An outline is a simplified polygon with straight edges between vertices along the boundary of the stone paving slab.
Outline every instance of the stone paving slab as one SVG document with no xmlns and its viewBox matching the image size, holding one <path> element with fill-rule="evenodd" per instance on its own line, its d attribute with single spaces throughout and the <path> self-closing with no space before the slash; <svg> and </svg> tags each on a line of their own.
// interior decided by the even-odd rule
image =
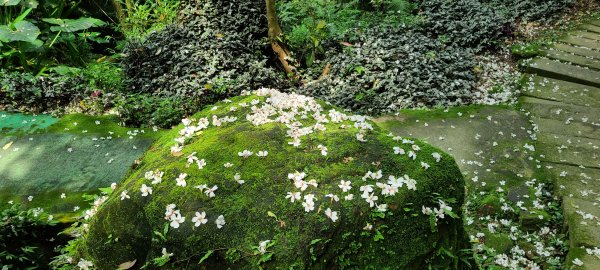
<svg viewBox="0 0 600 270">
<path fill-rule="evenodd" d="M 567 63 L 563 63 L 553 60 L 545 58 L 536 58 L 528 65 L 528 73 L 536 74 L 541 76 L 583 84 L 596 87 L 600 87 L 600 72 L 572 65 Z"/>
<path fill-rule="evenodd" d="M 523 92 L 524 95 L 529 96 L 571 104 L 579 105 L 589 107 L 595 107 L 600 108 L 600 88 L 579 84 L 533 75 L 526 75 L 525 80 L 525 86 Z"/>
<path fill-rule="evenodd" d="M 600 28 L 600 20 L 592 20 L 587 23 L 597 26 L 599 26 Z"/>
<path fill-rule="evenodd" d="M 556 180 L 555 191 L 557 196 L 567 196 L 590 201 L 595 201 L 600 200 L 600 169 L 589 168 L 578 166 L 550 163 L 543 162 L 542 166 L 553 175 Z"/>
<path fill-rule="evenodd" d="M 591 125 L 600 125 L 600 108 L 568 104 L 560 102 L 530 97 L 521 97 L 521 106 L 525 109 L 531 112 L 533 116 L 537 117 L 553 119 L 561 121 L 563 126 L 574 122 L 590 124 Z"/>
<path fill-rule="evenodd" d="M 596 33 L 600 34 L 600 26 L 590 25 L 592 24 L 587 24 L 580 26 L 580 29 Z"/>
<path fill-rule="evenodd" d="M 581 46 L 592 49 L 596 50 L 600 50 L 600 41 L 597 41 L 584 38 L 581 38 L 573 36 L 569 36 L 561 40 L 561 42 L 574 45 Z"/>
<path fill-rule="evenodd" d="M 586 31 L 576 31 L 569 33 L 574 36 L 581 37 L 593 40 L 600 41 L 600 37 L 597 33 L 593 33 Z"/>
<path fill-rule="evenodd" d="M 581 66 L 596 70 L 600 70 L 600 59 L 588 58 L 571 53 L 564 52 L 553 50 L 549 50 L 551 51 L 546 51 L 544 55 L 549 58 L 571 63 Z"/>
<path fill-rule="evenodd" d="M 591 202 L 584 200 L 568 197 L 563 197 L 563 207 L 565 216 L 565 220 L 569 229 L 569 237 L 570 245 L 574 247 L 595 247 L 600 241 L 600 202 Z"/>
<path fill-rule="evenodd" d="M 565 261 L 565 269 L 574 270 L 596 270 L 600 269 L 600 258 L 596 256 L 592 255 L 587 255 L 586 248 L 578 247 L 571 247 Z M 573 264 L 573 260 L 578 259 L 584 264 L 580 266 Z"/>
<path fill-rule="evenodd" d="M 540 160 L 555 163 L 577 165 L 581 165 L 587 167 L 600 168 L 600 140 L 585 138 L 575 137 L 557 134 L 538 132 L 538 141 L 543 143 L 537 146 L 544 155 Z"/>
<path fill-rule="evenodd" d="M 542 118 L 536 117 L 532 117 L 533 124 L 536 124 L 540 132 L 550 133 L 557 134 L 566 135 L 576 137 L 588 138 L 595 139 L 600 139 L 600 126 L 587 123 L 576 122 L 572 122 L 566 125 L 564 121 L 553 119 Z"/>
<path fill-rule="evenodd" d="M 555 50 L 572 53 L 578 55 L 582 56 L 587 58 L 600 59 L 600 51 L 592 50 L 587 48 L 574 46 L 563 43 L 556 43 L 550 47 L 550 50 Z"/>
</svg>

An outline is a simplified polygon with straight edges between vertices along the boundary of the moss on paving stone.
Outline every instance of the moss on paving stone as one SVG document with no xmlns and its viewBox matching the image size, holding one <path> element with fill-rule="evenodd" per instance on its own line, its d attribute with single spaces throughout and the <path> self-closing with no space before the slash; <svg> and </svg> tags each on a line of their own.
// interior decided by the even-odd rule
<svg viewBox="0 0 600 270">
<path fill-rule="evenodd" d="M 0 117 L 0 177 L 0 202 L 14 201 L 29 207 L 41 207 L 54 214 L 56 218 L 65 221 L 79 217 L 88 204 L 82 196 L 87 193 L 96 193 L 99 188 L 108 186 L 114 182 L 119 182 L 150 145 L 163 132 L 120 127 L 115 116 L 89 116 L 81 114 L 67 115 L 59 119 L 46 115 L 30 115 L 1 112 Z M 60 197 L 64 193 L 66 198 Z"/>
<path fill-rule="evenodd" d="M 340 129 L 341 124 L 325 123 L 327 130 L 304 137 L 299 149 L 289 145 L 286 126 L 273 123 L 257 126 L 244 121 L 250 108 L 240 108 L 240 102 L 249 102 L 259 97 L 236 97 L 231 104 L 220 103 L 197 114 L 192 118 L 234 116 L 240 119 L 217 128 L 212 127 L 205 130 L 184 147 L 183 156 L 175 157 L 169 151 L 182 125 L 160 138 L 146 154 L 139 169 L 135 170 L 114 192 L 94 217 L 82 251 L 91 258 L 99 269 L 113 269 L 120 263 L 136 259 L 139 266 L 161 256 L 162 248 L 175 254 L 166 267 L 170 269 L 257 269 L 259 264 L 266 269 L 417 269 L 429 265 L 440 270 L 457 268 L 457 259 L 435 256 L 440 249 L 456 254 L 463 245 L 462 221 L 447 218 L 438 222 L 438 232 L 431 232 L 429 216 L 421 214 L 421 206 L 436 207 L 438 195 L 444 200 L 455 199 L 452 208 L 459 211 L 464 195 L 463 178 L 453 159 L 439 150 L 419 141 L 415 142 L 421 149 L 415 162 L 404 155 L 393 155 L 393 146 L 408 146 L 394 140 L 378 127 L 366 134 L 367 143 L 357 142 L 355 128 Z M 361 178 L 369 171 L 382 170 L 386 181 L 388 175 L 408 175 L 417 180 L 417 191 L 408 191 L 402 188 L 396 196 L 379 199 L 378 203 L 386 202 L 390 207 L 385 215 L 375 213 L 360 196 L 359 187 L 364 183 Z M 295 190 L 287 175 L 296 171 L 306 172 L 306 178 L 318 180 L 318 189 L 309 188 L 305 193 L 317 193 L 317 210 L 306 213 L 299 202 L 291 203 L 285 194 Z M 162 231 L 165 224 L 165 207 L 173 202 L 186 218 L 178 229 L 170 228 L 165 241 L 153 241 L 153 231 Z M 140 187 L 151 182 L 144 178 L 146 171 L 164 171 L 163 181 L 153 187 L 153 193 L 147 197 L 140 196 Z M 267 249 L 273 257 L 263 264 L 252 247 L 265 240 L 272 240 L 275 244 Z M 200 171 L 195 165 L 187 169 L 184 157 L 196 151 L 198 158 L 206 160 L 207 166 Z M 338 185 L 341 179 L 351 180 L 354 200 L 346 201 Z M 218 185 L 215 198 L 209 198 L 193 187 L 200 184 Z M 195 228 L 191 221 L 196 211 L 207 213 L 208 223 Z M 268 150 L 268 157 L 260 158 L 255 155 L 246 159 L 239 157 L 238 153 L 246 149 L 254 152 Z M 175 178 L 182 172 L 188 172 L 187 188 L 175 185 Z M 334 223 L 323 213 L 327 207 L 339 212 L 339 220 Z M 223 215 L 227 223 L 219 230 L 214 223 L 218 215 Z M 328 193 L 338 194 L 340 201 L 336 203 L 322 196 Z M 328 148 L 328 156 L 323 156 L 316 147 L 320 144 Z M 237 172 L 246 183 L 240 185 L 233 178 Z M 120 193 L 127 190 L 131 199 L 120 200 Z M 432 155 L 435 151 L 443 156 L 438 164 Z M 421 161 L 432 165 L 427 171 L 421 167 Z M 211 255 L 198 266 L 200 258 L 213 251 Z M 372 230 L 363 229 L 368 222 L 374 226 Z M 119 241 L 106 244 L 109 236 Z M 235 164 L 230 169 L 223 166 L 228 162 Z M 332 108 L 321 103 L 327 112 Z M 234 105 L 238 111 L 229 112 Z M 311 120 L 303 120 L 306 126 Z"/>
</svg>

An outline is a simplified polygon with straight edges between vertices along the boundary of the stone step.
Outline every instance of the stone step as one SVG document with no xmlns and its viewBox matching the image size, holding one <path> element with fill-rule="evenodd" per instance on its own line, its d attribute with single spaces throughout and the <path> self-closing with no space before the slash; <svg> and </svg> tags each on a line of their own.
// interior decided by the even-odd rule
<svg viewBox="0 0 600 270">
<path fill-rule="evenodd" d="M 595 247 L 600 246 L 600 203 L 565 196 L 563 199 L 563 208 L 565 219 L 569 232 L 569 243 L 571 247 Z"/>
<path fill-rule="evenodd" d="M 596 70 L 600 70 L 600 59 L 592 59 L 577 55 L 570 53 L 553 50 L 549 50 L 543 54 L 547 57 L 553 59 L 576 64 L 577 65 L 590 68 Z"/>
<path fill-rule="evenodd" d="M 562 43 L 557 43 L 553 45 L 548 49 L 550 50 L 554 49 L 555 50 L 572 53 L 589 58 L 600 59 L 600 51 L 597 51 L 589 49 L 582 47 L 577 47 Z"/>
<path fill-rule="evenodd" d="M 527 71 L 531 73 L 546 77 L 577 83 L 588 85 L 596 87 L 600 87 L 600 72 L 568 64 L 545 58 L 536 58 L 530 62 Z"/>
<path fill-rule="evenodd" d="M 580 26 L 580 29 L 592 32 L 599 33 L 600 35 L 600 26 L 597 26 L 589 24 L 585 24 Z"/>
<path fill-rule="evenodd" d="M 600 108 L 589 107 L 564 103 L 560 102 L 530 97 L 522 97 L 520 100 L 521 107 L 530 112 L 533 116 L 538 117 L 557 120 L 561 122 L 563 126 L 571 123 L 583 123 L 595 126 L 600 125 Z"/>
<path fill-rule="evenodd" d="M 570 35 L 574 35 L 573 36 L 585 38 L 597 41 L 600 41 L 600 34 L 592 32 L 584 31 L 573 31 L 575 32 L 571 32 Z"/>
<path fill-rule="evenodd" d="M 562 135 L 549 133 L 539 132 L 537 135 L 539 143 L 537 145 L 540 151 L 543 155 L 540 159 L 547 162 L 566 164 L 569 164 L 577 166 L 581 165 L 586 167 L 595 168 L 600 168 L 600 140 Z"/>
<path fill-rule="evenodd" d="M 522 94 L 529 96 L 566 103 L 590 107 L 595 107 L 600 108 L 600 88 L 593 87 L 544 77 L 529 74 L 524 77 L 524 85 Z"/>
<path fill-rule="evenodd" d="M 555 182 L 555 193 L 559 196 L 567 196 L 590 201 L 600 200 L 600 169 L 588 168 L 561 164 L 547 163 L 542 163 L 543 168 L 554 176 Z"/>
<path fill-rule="evenodd" d="M 599 26 L 600 28 L 600 20 L 596 19 L 597 20 L 592 20 L 587 23 L 592 25 Z"/>
<path fill-rule="evenodd" d="M 570 247 L 569 252 L 565 260 L 565 264 L 563 269 L 576 270 L 596 270 L 600 269 L 600 258 L 594 255 L 587 254 L 586 248 L 578 247 Z M 583 264 L 580 266 L 573 264 L 574 259 L 579 259 Z"/>
<path fill-rule="evenodd" d="M 543 118 L 537 117 L 532 117 L 532 121 L 536 124 L 540 132 L 558 134 L 584 138 L 599 139 L 600 141 L 600 124 L 596 123 L 596 125 L 591 124 L 587 123 L 577 122 L 570 122 L 569 124 L 565 124 L 565 121 L 558 120 L 554 119 Z"/>
<path fill-rule="evenodd" d="M 600 50 L 600 41 L 597 41 L 584 38 L 581 38 L 573 36 L 568 36 L 560 40 L 560 42 L 584 47 L 596 50 Z"/>
</svg>

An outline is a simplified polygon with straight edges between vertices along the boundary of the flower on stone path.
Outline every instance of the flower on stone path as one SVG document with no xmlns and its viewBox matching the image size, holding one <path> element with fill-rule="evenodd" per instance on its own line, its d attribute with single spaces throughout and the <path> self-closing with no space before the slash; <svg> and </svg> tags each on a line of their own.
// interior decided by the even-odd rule
<svg viewBox="0 0 600 270">
<path fill-rule="evenodd" d="M 433 158 L 437 161 L 435 162 L 440 162 L 441 158 L 441 155 L 439 153 L 435 152 L 433 153 L 432 154 Z"/>
<path fill-rule="evenodd" d="M 268 151 L 259 151 L 256 155 L 259 157 L 266 157 L 268 155 Z"/>
<path fill-rule="evenodd" d="M 241 151 L 243 152 L 238 152 L 238 156 L 245 158 L 247 158 L 253 155 L 253 152 L 246 150 Z"/>
<path fill-rule="evenodd" d="M 352 182 L 348 181 L 341 180 L 340 183 L 340 185 L 337 185 L 343 190 L 341 191 L 346 192 L 349 191 L 352 187 L 351 188 L 351 183 Z"/>
<path fill-rule="evenodd" d="M 216 196 L 215 195 L 214 193 L 218 188 L 218 186 L 216 185 L 211 188 L 209 188 L 205 191 L 204 192 L 207 196 L 211 198 Z"/>
<path fill-rule="evenodd" d="M 176 179 L 177 184 L 176 184 L 177 186 L 186 187 L 187 184 L 185 179 L 187 176 L 187 174 L 185 173 L 181 173 Z"/>
<path fill-rule="evenodd" d="M 582 262 L 579 258 L 575 258 L 572 262 L 574 264 L 578 266 L 582 266 L 583 264 L 583 260 Z"/>
<path fill-rule="evenodd" d="M 205 224 L 209 221 L 206 218 L 206 214 L 204 211 L 201 213 L 197 212 L 195 213 L 195 217 L 192 218 L 192 222 L 194 223 L 195 227 L 198 227 L 203 224 Z"/>
<path fill-rule="evenodd" d="M 290 200 L 292 203 L 296 201 L 296 200 L 300 200 L 301 198 L 301 193 L 299 192 L 288 192 L 286 198 L 286 199 L 290 199 Z"/>
<path fill-rule="evenodd" d="M 330 218 L 333 222 L 336 222 L 338 220 L 338 216 L 336 215 L 339 214 L 335 211 L 333 211 L 329 208 L 328 207 L 325 211 L 326 216 Z"/>
<path fill-rule="evenodd" d="M 128 199 L 130 199 L 130 197 L 127 193 L 127 190 L 126 190 L 124 191 L 120 194 L 120 196 L 121 200 Z"/>
<path fill-rule="evenodd" d="M 213 115 L 212 118 L 212 124 L 217 127 L 220 127 L 222 123 L 222 121 L 215 115 Z"/>
<path fill-rule="evenodd" d="M 200 130 L 208 128 L 209 124 L 210 124 L 208 119 L 206 118 L 200 118 L 198 122 L 198 124 L 197 129 Z"/>
<path fill-rule="evenodd" d="M 222 228 L 226 223 L 223 215 L 220 215 L 216 220 L 215 222 L 217 226 L 218 229 Z"/>
<path fill-rule="evenodd" d="M 148 186 L 145 185 L 147 184 L 143 184 L 141 187 L 142 196 L 145 196 L 143 197 L 150 195 L 148 194 L 152 194 L 152 188 Z"/>
<path fill-rule="evenodd" d="M 327 156 L 328 152 L 328 148 L 322 145 L 318 145 L 317 148 L 321 151 L 321 155 L 326 156 Z"/>
</svg>

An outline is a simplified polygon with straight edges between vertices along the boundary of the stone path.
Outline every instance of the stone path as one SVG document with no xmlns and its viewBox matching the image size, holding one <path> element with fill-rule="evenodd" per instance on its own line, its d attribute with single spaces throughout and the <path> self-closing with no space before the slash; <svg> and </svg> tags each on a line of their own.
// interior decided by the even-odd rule
<svg viewBox="0 0 600 270">
<path fill-rule="evenodd" d="M 141 157 L 154 140 L 149 129 L 147 134 L 142 130 L 128 129 L 119 127 L 108 119 L 73 115 L 69 115 L 59 119 L 44 115 L 35 116 L 20 114 L 11 114 L 0 112 L 0 203 L 11 201 L 19 202 L 29 207 L 42 207 L 60 221 L 79 216 L 81 211 L 90 203 L 81 198 L 83 194 L 96 194 L 99 188 L 109 187 L 113 182 L 118 182 L 127 174 L 135 159 Z"/>
<path fill-rule="evenodd" d="M 543 53 L 544 57 L 537 58 L 529 62 L 527 80 L 524 92 L 526 96 L 521 99 L 521 106 L 530 113 L 531 120 L 537 127 L 537 147 L 540 152 L 542 165 L 551 173 L 555 180 L 555 194 L 562 197 L 566 225 L 568 229 L 570 250 L 566 260 L 566 269 L 600 269 L 600 252 L 594 252 L 593 248 L 600 247 L 600 19 L 583 25 L 577 30 L 570 33 Z"/>
</svg>

